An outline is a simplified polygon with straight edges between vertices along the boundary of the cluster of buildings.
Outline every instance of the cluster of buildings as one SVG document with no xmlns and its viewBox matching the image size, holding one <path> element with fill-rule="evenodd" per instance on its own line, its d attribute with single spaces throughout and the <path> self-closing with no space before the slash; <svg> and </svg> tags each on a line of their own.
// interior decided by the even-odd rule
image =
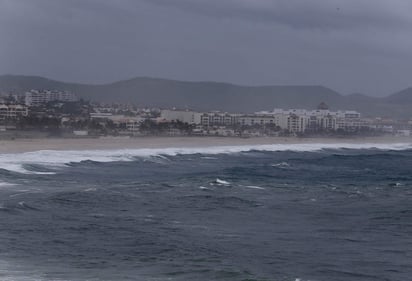
<svg viewBox="0 0 412 281">
<path fill-rule="evenodd" d="M 257 112 L 253 114 L 210 112 L 204 113 L 192 111 L 176 110 L 161 110 L 161 118 L 168 121 L 179 121 L 195 125 L 197 129 L 203 131 L 215 128 L 242 128 L 247 129 L 268 127 L 278 131 L 283 131 L 292 134 L 302 134 L 307 132 L 336 131 L 357 132 L 369 125 L 361 117 L 361 113 L 354 111 L 330 111 L 323 102 L 316 110 L 294 109 L 285 110 L 281 109 L 275 109 L 271 112 L 265 111 Z"/>
<path fill-rule="evenodd" d="M 50 102 L 75 102 L 79 100 L 76 95 L 72 93 L 67 91 L 45 90 L 30 90 L 22 96 L 16 95 L 5 95 L 0 97 L 0 118 L 17 118 L 23 116 L 27 116 L 29 112 L 29 107 L 36 107 L 44 105 Z"/>
<path fill-rule="evenodd" d="M 284 135 L 312 135 L 329 133 L 358 134 L 364 132 L 377 132 L 407 136 L 411 135 L 412 121 L 399 121 L 380 118 L 363 118 L 359 112 L 353 111 L 331 111 L 325 103 L 321 103 L 316 110 L 294 109 L 277 109 L 252 113 L 232 113 L 215 111 L 203 112 L 189 110 L 142 108 L 129 104 L 105 104 L 80 101 L 75 94 L 66 91 L 44 90 L 31 90 L 22 95 L 0 95 L 0 126 L 8 126 L 12 123 L 25 117 L 51 118 L 61 124 L 60 128 L 70 129 L 82 135 L 86 135 L 94 129 L 94 134 L 117 134 L 134 135 L 155 133 L 173 135 L 188 135 L 247 136 Z M 66 104 L 81 104 L 75 109 L 58 110 Z M 153 131 L 147 131 L 149 127 Z"/>
<path fill-rule="evenodd" d="M 0 95 L 0 128 L 3 132 L 7 128 L 15 128 L 15 123 L 25 117 L 31 116 L 29 115 L 33 113 L 33 108 L 42 106 L 50 102 L 74 102 L 79 100 L 73 93 L 65 91 L 37 90 L 32 90 L 27 92 L 23 95 L 11 94 L 4 94 Z"/>
</svg>

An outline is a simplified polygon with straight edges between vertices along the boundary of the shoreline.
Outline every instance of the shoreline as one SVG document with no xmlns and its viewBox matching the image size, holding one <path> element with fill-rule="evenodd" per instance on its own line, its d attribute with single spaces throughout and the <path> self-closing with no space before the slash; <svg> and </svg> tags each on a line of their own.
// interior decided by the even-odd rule
<svg viewBox="0 0 412 281">
<path fill-rule="evenodd" d="M 343 144 L 360 144 L 364 143 L 373 144 L 383 144 L 412 143 L 412 137 L 366 137 L 344 138 L 307 138 L 285 137 L 253 137 L 249 138 L 227 137 L 137 137 L 133 138 L 115 137 L 107 137 L 103 138 L 38 138 L 28 139 L 0 140 L 0 154 L 23 153 L 44 150 L 56 150 L 61 151 L 74 150 L 78 151 L 87 150 L 108 150 L 131 149 L 177 148 L 187 148 L 225 146 L 269 145 L 274 144 L 332 144 L 336 143 Z"/>
</svg>

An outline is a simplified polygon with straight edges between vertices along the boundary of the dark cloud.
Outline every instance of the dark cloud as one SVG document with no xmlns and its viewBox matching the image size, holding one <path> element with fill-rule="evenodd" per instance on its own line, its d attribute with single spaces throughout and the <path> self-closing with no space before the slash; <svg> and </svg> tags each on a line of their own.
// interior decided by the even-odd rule
<svg viewBox="0 0 412 281">
<path fill-rule="evenodd" d="M 408 13 L 412 8 L 412 2 L 405 0 L 310 0 L 139 0 L 0 0 L 0 73 L 35 74 L 62 80 L 99 83 L 137 76 L 152 76 L 186 80 L 214 80 L 245 84 L 323 84 L 345 93 L 362 92 L 373 95 L 386 94 L 410 85 L 412 51 L 411 18 Z"/>
<path fill-rule="evenodd" d="M 412 22 L 411 18 L 408 12 L 412 9 L 412 3 L 407 1 L 367 0 L 330 0 L 326 1 L 322 0 L 257 0 L 144 0 L 153 4 L 168 6 L 173 7 L 217 18 L 233 18 L 244 19 L 261 22 L 271 22 L 290 26 L 296 28 L 311 29 L 315 28 L 328 29 L 352 28 L 367 27 L 402 28 L 409 27 Z"/>
</svg>

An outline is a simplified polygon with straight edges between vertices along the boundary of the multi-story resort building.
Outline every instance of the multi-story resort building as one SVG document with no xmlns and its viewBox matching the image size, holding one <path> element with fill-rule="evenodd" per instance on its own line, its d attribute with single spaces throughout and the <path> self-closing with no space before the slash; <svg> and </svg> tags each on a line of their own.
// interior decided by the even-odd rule
<svg viewBox="0 0 412 281">
<path fill-rule="evenodd" d="M 202 122 L 202 113 L 192 111 L 180 110 L 172 110 L 166 109 L 168 110 L 162 110 L 161 113 L 161 118 L 165 120 L 172 121 L 172 120 L 179 121 L 190 124 L 201 124 Z"/>
<path fill-rule="evenodd" d="M 216 112 L 211 112 L 207 113 L 202 113 L 201 116 L 200 124 L 204 126 L 231 126 L 237 124 L 240 116 L 242 115 L 238 114 L 226 113 Z"/>
<path fill-rule="evenodd" d="M 5 105 L 7 104 L 0 104 L 0 120 L 11 119 L 16 119 L 20 117 L 28 116 L 28 109 L 26 106 L 17 104 Z"/>
<path fill-rule="evenodd" d="M 361 113 L 354 111 L 331 111 L 327 109 L 308 110 L 298 109 L 282 110 L 284 109 L 275 109 L 271 112 L 259 112 L 258 115 L 262 115 L 268 117 L 273 121 L 278 120 L 277 125 L 294 133 L 301 133 L 307 131 L 332 130 L 356 131 L 365 125 L 365 122 L 361 118 Z"/>
<path fill-rule="evenodd" d="M 276 109 L 270 112 L 266 111 L 259 112 L 252 114 L 227 113 L 217 112 L 202 113 L 193 111 L 165 110 L 161 111 L 161 117 L 165 120 L 169 121 L 178 120 L 187 123 L 206 127 L 221 126 L 273 126 L 294 133 L 302 133 L 310 131 L 334 131 L 338 130 L 349 131 L 355 131 L 366 125 L 362 120 L 360 113 L 353 111 L 331 111 L 323 106 L 319 109 L 315 110 L 293 109 L 288 110 Z"/>
<path fill-rule="evenodd" d="M 74 102 L 78 100 L 78 99 L 75 94 L 66 91 L 44 90 L 32 90 L 30 91 L 25 93 L 25 104 L 28 106 L 37 106 L 48 103 L 49 102 L 55 101 L 70 102 Z"/>
</svg>

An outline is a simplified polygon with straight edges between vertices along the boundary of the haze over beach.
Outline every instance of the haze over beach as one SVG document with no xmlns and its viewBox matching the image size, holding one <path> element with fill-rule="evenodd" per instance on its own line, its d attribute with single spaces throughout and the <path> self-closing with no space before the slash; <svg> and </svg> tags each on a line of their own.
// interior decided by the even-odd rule
<svg viewBox="0 0 412 281">
<path fill-rule="evenodd" d="M 0 280 L 11 281 L 187 281 L 275 280 L 280 281 L 390 281 L 409 280 L 412 273 L 412 212 L 410 206 L 412 191 L 412 89 L 411 84 L 412 62 L 412 2 L 401 0 L 118 0 L 0 0 Z"/>
</svg>

